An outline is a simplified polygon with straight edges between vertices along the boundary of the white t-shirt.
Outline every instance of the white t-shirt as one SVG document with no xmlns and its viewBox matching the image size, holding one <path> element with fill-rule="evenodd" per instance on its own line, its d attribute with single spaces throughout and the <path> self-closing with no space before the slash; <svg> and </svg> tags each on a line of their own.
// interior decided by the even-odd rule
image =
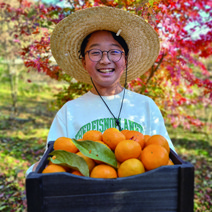
<svg viewBox="0 0 212 212">
<path fill-rule="evenodd" d="M 116 127 L 115 120 L 100 97 L 94 94 L 89 91 L 89 92 L 74 100 L 68 101 L 57 113 L 52 123 L 48 136 L 47 142 L 51 141 L 55 141 L 58 137 L 66 137 L 78 139 L 82 138 L 84 133 L 90 130 L 98 130 L 103 133 L 107 128 Z M 162 115 L 159 109 L 152 99 L 146 96 L 130 91 L 126 89 L 124 99 L 123 106 L 121 112 L 119 121 L 120 121 L 122 129 L 135 130 L 140 132 L 146 135 L 152 135 L 159 134 L 165 137 L 169 143 L 170 148 L 174 150 L 174 147 L 168 135 L 164 122 Z M 122 99 L 124 91 L 120 93 L 112 96 L 102 96 L 102 97 L 116 118 L 117 118 L 120 110 L 121 104 Z"/>
</svg>

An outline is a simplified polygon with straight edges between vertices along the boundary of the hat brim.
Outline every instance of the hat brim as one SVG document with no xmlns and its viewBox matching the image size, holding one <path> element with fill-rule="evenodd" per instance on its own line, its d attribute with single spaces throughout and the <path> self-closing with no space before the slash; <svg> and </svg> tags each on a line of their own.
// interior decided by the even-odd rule
<svg viewBox="0 0 212 212">
<path fill-rule="evenodd" d="M 159 54 L 160 47 L 158 35 L 154 29 L 142 18 L 129 12 L 123 10 L 110 7 L 93 7 L 77 11 L 68 16 L 58 23 L 52 33 L 50 43 L 52 54 L 60 68 L 69 75 L 82 82 L 91 83 L 90 77 L 87 72 L 83 67 L 81 59 L 79 59 L 79 52 L 83 39 L 89 34 L 95 31 L 102 30 L 108 30 L 116 33 L 119 31 L 121 36 L 123 37 L 127 44 L 129 49 L 128 58 L 128 71 L 127 78 L 128 82 L 142 75 L 153 65 Z M 119 81 L 124 85 L 125 79 L 124 74 Z"/>
</svg>

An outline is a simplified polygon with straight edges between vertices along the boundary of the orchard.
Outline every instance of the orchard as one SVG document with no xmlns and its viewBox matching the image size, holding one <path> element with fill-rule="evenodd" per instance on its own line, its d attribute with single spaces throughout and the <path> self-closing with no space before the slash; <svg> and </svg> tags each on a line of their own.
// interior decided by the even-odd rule
<svg viewBox="0 0 212 212">
<path fill-rule="evenodd" d="M 13 109 L 9 108 L 10 102 L 1 107 L 0 129 L 2 132 L 0 136 L 0 167 L 1 171 L 0 176 L 1 197 L 0 210 L 5 211 L 26 211 L 27 205 L 24 191 L 25 173 L 28 167 L 40 158 L 46 141 L 46 135 L 40 133 L 41 128 L 48 128 L 53 115 L 46 107 L 44 113 L 37 101 L 27 101 L 25 110 L 28 116 L 32 116 L 32 119 L 20 120 L 16 117 L 12 119 L 4 114 L 5 108 L 10 112 L 16 112 L 19 92 L 15 91 L 16 77 L 26 85 L 33 84 L 32 73 L 43 73 L 48 77 L 61 82 L 65 81 L 67 86 L 62 90 L 57 90 L 53 105 L 58 109 L 66 102 L 84 94 L 90 89 L 90 85 L 78 82 L 63 73 L 52 57 L 50 47 L 50 35 L 56 24 L 71 13 L 84 8 L 102 5 L 121 8 L 144 18 L 158 33 L 160 37 L 161 50 L 156 62 L 146 74 L 128 83 L 128 89 L 151 97 L 158 105 L 169 126 L 171 138 L 175 145 L 178 153 L 185 161 L 189 161 L 195 165 L 195 187 L 194 208 L 196 212 L 209 211 L 212 205 L 212 188 L 210 184 L 211 174 L 211 143 L 212 115 L 211 111 L 212 99 L 211 57 L 212 51 L 212 5 L 210 1 L 206 0 L 199 1 L 195 0 L 145 0 L 139 1 L 135 0 L 123 1 L 117 0 L 71 1 L 55 0 L 52 4 L 39 1 L 15 0 L 0 1 L 1 11 L 1 37 L 0 41 L 1 51 L 0 64 L 8 68 L 4 73 L 0 68 L 1 88 L 7 73 L 12 89 L 11 94 Z M 103 141 L 98 137 L 100 149 L 104 148 L 117 162 L 114 166 L 117 174 L 119 166 L 130 160 L 134 160 L 142 175 L 142 171 L 148 172 L 148 168 L 142 167 L 141 155 L 135 158 L 124 159 Z M 108 161 L 101 158 L 88 158 L 76 148 L 75 154 L 79 161 L 84 158 L 82 163 L 90 170 L 99 165 L 107 165 Z M 15 59 L 20 60 L 29 73 L 29 77 L 26 82 L 19 76 L 20 70 L 15 67 Z M 74 174 L 83 175 L 79 170 L 73 170 L 69 164 L 68 168 L 60 166 L 60 170 Z M 29 103 L 34 103 L 34 111 L 38 114 L 43 116 L 38 119 L 28 112 L 30 108 Z M 56 162 L 59 158 L 59 154 L 50 158 L 56 167 Z M 1 96 L 1 104 L 9 97 Z M 119 162 L 116 158 L 117 154 L 120 159 L 125 161 Z M 89 137 L 83 140 L 94 140 Z M 141 152 L 146 148 L 144 143 Z M 36 95 L 41 96 L 41 91 Z M 124 151 L 124 147 L 118 147 Z M 47 89 L 42 92 L 47 93 Z M 19 121 L 27 121 L 25 123 Z"/>
<path fill-rule="evenodd" d="M 1 42 L 2 47 L 6 45 L 9 50 L 4 57 L 8 57 L 12 53 L 17 57 L 21 57 L 29 71 L 33 69 L 39 72 L 43 72 L 52 78 L 59 80 L 65 80 L 70 84 L 67 88 L 57 94 L 57 108 L 61 107 L 65 102 L 83 94 L 90 89 L 89 85 L 74 81 L 69 77 L 61 72 L 60 68 L 56 65 L 51 53 L 49 45 L 52 30 L 57 23 L 68 15 L 78 10 L 88 7 L 103 5 L 122 8 L 143 17 L 159 33 L 161 44 L 161 50 L 156 62 L 146 74 L 132 81 L 128 84 L 128 88 L 135 91 L 149 96 L 154 99 L 162 111 L 164 116 L 169 120 L 173 127 L 181 125 L 188 129 L 193 126 L 199 129 L 204 127 L 205 123 L 197 117 L 193 111 L 193 105 L 210 109 L 212 101 L 212 85 L 211 74 L 203 61 L 211 56 L 212 52 L 211 42 L 212 36 L 211 3 L 208 0 L 198 1 L 191 0 L 187 1 L 155 0 L 143 1 L 102 1 L 96 0 L 92 3 L 86 0 L 82 3 L 79 1 L 68 1 L 68 6 L 58 6 L 62 4 L 53 4 L 33 3 L 26 0 L 19 0 L 15 6 L 5 3 L 1 3 L 2 20 L 9 26 L 9 37 L 5 37 Z M 210 129 L 212 126 L 206 126 Z M 14 48 L 10 49 L 11 45 Z"/>
</svg>

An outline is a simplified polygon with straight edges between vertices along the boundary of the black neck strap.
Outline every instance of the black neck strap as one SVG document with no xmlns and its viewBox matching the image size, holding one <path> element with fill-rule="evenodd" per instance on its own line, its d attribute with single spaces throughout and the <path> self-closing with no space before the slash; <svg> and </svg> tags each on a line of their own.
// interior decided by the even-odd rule
<svg viewBox="0 0 212 212">
<path fill-rule="evenodd" d="M 93 82 L 92 77 L 91 79 L 92 83 L 96 91 L 100 97 L 107 108 L 113 117 L 114 117 L 116 124 L 121 132 L 121 129 L 122 131 L 121 126 L 119 120 L 121 112 L 123 105 L 124 98 L 125 94 L 125 87 L 124 89 L 122 99 L 120 108 L 119 113 L 117 119 L 115 116 L 112 112 L 107 104 L 100 94 L 95 85 Z"/>
<path fill-rule="evenodd" d="M 102 100 L 109 111 L 114 118 L 116 122 L 117 127 L 118 125 L 119 131 L 123 130 L 121 128 L 120 122 L 119 120 L 123 105 L 125 94 L 125 90 L 127 86 L 127 73 L 128 61 L 126 57 L 126 66 L 125 77 L 125 81 L 123 94 L 120 108 L 119 113 L 117 119 L 115 116 L 112 112 L 109 107 L 100 94 L 95 85 L 93 82 L 92 78 L 91 77 L 91 81 L 96 91 Z"/>
</svg>

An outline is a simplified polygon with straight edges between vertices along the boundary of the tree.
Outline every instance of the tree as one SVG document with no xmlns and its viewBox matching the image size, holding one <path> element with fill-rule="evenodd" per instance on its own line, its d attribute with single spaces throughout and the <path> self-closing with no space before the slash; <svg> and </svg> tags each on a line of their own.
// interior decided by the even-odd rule
<svg viewBox="0 0 212 212">
<path fill-rule="evenodd" d="M 126 1 L 114 0 L 94 0 L 92 3 L 87 0 L 83 1 L 70 1 L 70 7 L 61 7 L 54 5 L 45 5 L 41 3 L 31 4 L 28 8 L 28 12 L 24 12 L 26 22 L 33 26 L 35 30 L 27 31 L 30 35 L 26 34 L 26 30 L 20 30 L 21 26 L 17 26 L 15 30 L 19 30 L 21 36 L 40 35 L 39 39 L 32 38 L 29 44 L 22 48 L 21 54 L 25 64 L 29 68 L 33 68 L 40 72 L 44 72 L 51 77 L 59 80 L 63 78 L 70 82 L 70 78 L 63 74 L 58 66 L 52 62 L 51 53 L 49 47 L 49 37 L 55 24 L 71 13 L 86 7 L 101 5 L 123 8 L 141 16 L 153 26 L 160 36 L 161 44 L 161 51 L 156 62 L 146 74 L 136 79 L 129 83 L 129 88 L 138 92 L 146 94 L 154 99 L 167 119 L 168 117 L 175 128 L 180 124 L 187 128 L 193 125 L 199 127 L 204 126 L 203 122 L 195 117 L 187 112 L 195 105 L 210 107 L 212 100 L 212 83 L 211 74 L 207 69 L 205 65 L 201 62 L 201 58 L 207 58 L 211 55 L 212 51 L 211 43 L 212 37 L 211 3 L 206 0 L 201 1 L 191 0 L 183 0 L 179 1 L 175 0 L 145 0 L 141 1 L 135 0 Z M 64 99 L 61 104 L 68 100 L 69 94 L 79 86 L 84 87 L 83 93 L 87 91 L 88 86 L 78 83 L 71 82 L 66 94 L 58 95 Z M 193 34 L 201 27 L 207 29 L 206 33 L 199 33 L 199 36 L 194 39 Z M 21 5 L 19 10 L 24 8 L 27 3 L 26 1 L 20 1 Z M 4 10 L 5 5 L 0 4 Z M 209 14 L 208 18 L 203 14 Z M 189 30 L 186 27 L 191 26 Z M 75 97 L 71 96 L 70 99 Z"/>
<path fill-rule="evenodd" d="M 139 84 L 141 91 L 144 91 L 156 100 L 161 108 L 165 108 L 167 115 L 170 119 L 173 126 L 177 126 L 181 123 L 185 127 L 189 128 L 191 124 L 200 127 L 204 124 L 194 116 L 188 115 L 188 110 L 192 110 L 192 105 L 202 104 L 206 107 L 211 106 L 212 94 L 212 87 L 211 74 L 199 58 L 206 58 L 210 56 L 212 52 L 211 44 L 212 38 L 212 32 L 211 27 L 212 21 L 209 17 L 207 21 L 200 13 L 202 10 L 210 16 L 211 12 L 210 5 L 205 1 L 162 1 L 156 6 L 154 18 L 149 21 L 153 25 L 160 35 L 162 41 L 160 54 L 158 58 L 157 63 L 149 72 L 148 76 L 146 76 L 146 81 L 144 81 L 145 75 L 142 80 L 138 79 L 131 83 L 132 88 Z M 208 29 L 208 32 L 204 34 L 200 34 L 195 40 L 192 35 L 197 30 L 199 25 Z M 195 25 L 189 30 L 193 33 L 189 33 L 185 28 L 191 24 Z M 141 16 L 146 16 L 149 14 L 144 11 Z M 199 67 L 198 72 L 194 70 L 194 67 Z M 184 108 L 188 109 L 183 111 Z"/>
<path fill-rule="evenodd" d="M 18 85 L 18 81 L 20 73 L 24 66 L 23 60 L 21 58 L 20 52 L 23 45 L 28 45 L 30 41 L 30 35 L 35 32 L 36 24 L 31 17 L 31 13 L 35 13 L 34 9 L 30 8 L 33 4 L 31 2 L 23 1 L 9 0 L 7 4 L 5 3 L 0 3 L 1 8 L 0 29 L 1 34 L 0 47 L 0 53 L 1 57 L 0 63 L 4 65 L 10 85 L 11 90 L 12 104 L 12 115 L 17 114 L 17 105 Z M 26 20 L 25 17 L 30 17 Z"/>
<path fill-rule="evenodd" d="M 9 17 L 13 14 L 13 11 L 10 6 L 4 9 L 6 10 L 1 10 L 0 30 L 1 36 L 0 46 L 1 46 L 0 51 L 1 57 L 1 61 L 0 63 L 4 65 L 7 72 L 7 74 L 10 84 L 11 89 L 12 105 L 12 112 L 17 112 L 17 96 L 18 72 L 16 68 L 17 62 L 17 58 L 19 55 L 18 51 L 22 47 L 18 44 L 21 42 L 14 38 L 16 37 L 10 35 L 13 33 L 15 22 L 13 22 L 9 21 Z M 24 62 L 20 62 L 19 60 L 19 63 Z"/>
</svg>

